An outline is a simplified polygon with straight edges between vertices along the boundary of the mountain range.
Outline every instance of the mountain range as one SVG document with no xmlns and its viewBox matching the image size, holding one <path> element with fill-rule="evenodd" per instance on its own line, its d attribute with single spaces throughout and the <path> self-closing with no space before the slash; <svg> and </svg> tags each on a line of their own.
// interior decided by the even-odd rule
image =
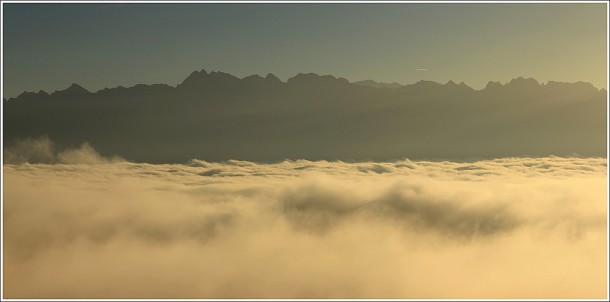
<svg viewBox="0 0 610 302">
<path fill-rule="evenodd" d="M 87 141 L 103 154 L 116 154 L 133 161 L 161 163 L 184 162 L 194 158 L 212 161 L 235 159 L 266 162 L 293 159 L 358 161 L 399 159 L 464 160 L 513 156 L 606 156 L 607 136 L 607 91 L 584 82 L 569 83 L 557 82 L 540 83 L 532 78 L 516 78 L 505 84 L 490 81 L 484 89 L 475 90 L 463 83 L 422 81 L 409 85 L 392 84 L 363 81 L 352 83 L 345 79 L 327 75 L 299 74 L 283 82 L 271 73 L 264 77 L 256 75 L 240 78 L 227 73 L 201 70 L 192 73 L 176 87 L 161 84 L 108 88 L 93 93 L 77 84 L 56 92 L 25 92 L 17 97 L 3 100 L 4 147 L 9 147 L 23 139 L 47 136 L 60 147 L 76 146 Z"/>
</svg>

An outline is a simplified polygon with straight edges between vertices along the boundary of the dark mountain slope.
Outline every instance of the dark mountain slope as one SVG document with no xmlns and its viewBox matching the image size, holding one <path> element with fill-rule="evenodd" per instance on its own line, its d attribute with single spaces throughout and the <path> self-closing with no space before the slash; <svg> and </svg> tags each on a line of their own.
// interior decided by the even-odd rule
<svg viewBox="0 0 610 302">
<path fill-rule="evenodd" d="M 4 101 L 4 144 L 10 146 L 21 139 L 47 135 L 60 146 L 75 146 L 87 140 L 104 154 L 117 154 L 134 161 L 161 162 L 184 162 L 194 158 L 209 160 L 238 159 L 260 161 L 276 161 L 286 159 L 390 160 L 406 157 L 416 159 L 450 159 L 454 160 L 508 156 L 535 156 L 560 155 L 606 156 L 606 133 L 607 91 L 599 90 L 587 83 L 561 83 L 553 82 L 543 85 L 532 79 L 517 78 L 505 85 L 490 82 L 485 89 L 477 91 L 461 83 L 442 84 L 426 81 L 398 87 L 377 87 L 350 83 L 344 79 L 313 74 L 300 74 L 284 82 L 270 74 L 265 77 L 251 76 L 241 79 L 222 72 L 194 72 L 175 88 L 167 85 L 138 85 L 129 88 L 119 87 L 92 93 L 75 84 L 65 90 L 52 93 L 26 93 Z"/>
</svg>

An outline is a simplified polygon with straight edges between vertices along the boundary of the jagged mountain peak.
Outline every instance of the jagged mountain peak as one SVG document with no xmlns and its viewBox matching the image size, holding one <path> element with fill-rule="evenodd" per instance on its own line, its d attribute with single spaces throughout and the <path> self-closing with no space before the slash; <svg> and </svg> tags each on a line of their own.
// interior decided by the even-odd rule
<svg viewBox="0 0 610 302">
<path fill-rule="evenodd" d="M 57 91 L 56 91 L 50 95 L 57 96 L 75 96 L 91 94 L 92 93 L 78 84 L 74 83 L 72 83 L 69 87 L 63 90 Z"/>
<path fill-rule="evenodd" d="M 278 77 L 271 73 L 268 73 L 265 77 L 265 79 L 277 82 L 281 82 L 281 81 Z"/>
<path fill-rule="evenodd" d="M 525 78 L 520 76 L 511 80 L 506 86 L 509 87 L 535 87 L 540 85 L 540 84 L 536 79 L 529 77 L 531 78 Z"/>
<path fill-rule="evenodd" d="M 378 88 L 395 88 L 402 87 L 403 85 L 396 82 L 389 83 L 381 82 L 374 81 L 369 79 L 370 80 L 365 80 L 353 82 L 352 84 L 354 84 L 362 86 L 368 86 Z"/>
<path fill-rule="evenodd" d="M 200 71 L 194 71 L 179 84 L 178 87 L 191 84 L 199 81 L 204 78 L 208 75 L 204 68 Z"/>
<path fill-rule="evenodd" d="M 348 80 L 344 78 L 338 78 L 334 76 L 330 75 L 319 75 L 315 73 L 300 73 L 295 76 L 288 79 L 286 83 L 292 85 L 321 85 L 325 86 L 337 84 L 340 85 L 349 84 Z"/>
<path fill-rule="evenodd" d="M 213 90 L 222 87 L 222 89 L 236 89 L 247 82 L 249 89 L 266 86 L 271 83 L 281 86 L 287 84 L 292 87 L 301 87 L 316 90 L 316 87 L 325 87 L 325 89 L 333 87 L 339 91 L 350 85 L 367 86 L 381 88 L 400 88 L 400 91 L 406 91 L 413 90 L 421 92 L 429 91 L 433 94 L 436 89 L 443 89 L 444 93 L 476 91 L 484 91 L 489 92 L 507 89 L 511 91 L 539 91 L 543 88 L 548 91 L 555 90 L 559 93 L 567 92 L 571 94 L 576 93 L 602 93 L 606 90 L 601 90 L 586 82 L 577 82 L 573 83 L 552 81 L 542 84 L 533 78 L 517 77 L 504 84 L 497 81 L 489 81 L 483 90 L 476 90 L 462 82 L 458 84 L 451 79 L 444 84 L 429 80 L 421 80 L 412 84 L 404 85 L 394 82 L 390 84 L 371 80 L 358 81 L 351 83 L 344 78 L 328 75 L 321 75 L 314 73 L 300 73 L 283 82 L 272 73 L 268 73 L 264 78 L 259 75 L 252 75 L 241 78 L 241 79 L 231 74 L 219 71 L 208 72 L 204 69 L 192 72 L 181 83 L 175 87 L 164 84 L 147 85 L 141 84 L 128 88 L 120 86 L 112 88 L 105 88 L 95 93 L 89 91 L 78 84 L 74 83 L 64 90 L 56 91 L 50 94 L 54 97 L 84 96 L 90 94 L 128 94 L 132 96 L 140 93 L 145 94 L 170 91 L 175 88 L 185 88 L 198 90 Z M 42 99 L 47 93 L 43 91 L 36 92 L 25 92 L 18 96 L 10 99 Z"/>
<path fill-rule="evenodd" d="M 489 81 L 484 89 L 485 90 L 493 89 L 497 89 L 502 87 L 505 86 L 498 81 Z"/>
</svg>

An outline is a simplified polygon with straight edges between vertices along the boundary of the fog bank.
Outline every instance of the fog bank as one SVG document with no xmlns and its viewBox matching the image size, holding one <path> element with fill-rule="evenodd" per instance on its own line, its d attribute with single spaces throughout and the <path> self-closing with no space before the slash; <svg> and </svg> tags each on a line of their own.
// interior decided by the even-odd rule
<svg viewBox="0 0 610 302">
<path fill-rule="evenodd" d="M 467 163 L 410 161 L 353 163 L 318 161 L 288 161 L 272 164 L 232 161 L 217 163 L 194 160 L 187 165 L 155 165 L 106 160 L 91 161 L 84 146 L 68 165 L 54 159 L 55 164 L 4 164 L 4 298 L 498 298 L 606 298 L 606 235 L 606 158 L 508 158 Z"/>
</svg>

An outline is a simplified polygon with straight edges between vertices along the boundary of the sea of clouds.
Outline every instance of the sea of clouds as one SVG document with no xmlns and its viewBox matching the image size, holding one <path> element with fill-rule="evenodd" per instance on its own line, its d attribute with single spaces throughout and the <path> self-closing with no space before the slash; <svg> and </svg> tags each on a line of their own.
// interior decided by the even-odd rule
<svg viewBox="0 0 610 302">
<path fill-rule="evenodd" d="M 76 149 L 56 151 L 48 139 L 26 141 L 4 150 L 3 181 L 3 282 L 5 298 L 437 298 L 606 298 L 607 286 L 607 158 L 508 158 L 471 162 L 436 162 L 403 160 L 394 162 L 289 161 L 267 164 L 233 160 L 219 163 L 194 160 L 187 164 L 147 164 L 102 157 L 87 143 Z"/>
</svg>

